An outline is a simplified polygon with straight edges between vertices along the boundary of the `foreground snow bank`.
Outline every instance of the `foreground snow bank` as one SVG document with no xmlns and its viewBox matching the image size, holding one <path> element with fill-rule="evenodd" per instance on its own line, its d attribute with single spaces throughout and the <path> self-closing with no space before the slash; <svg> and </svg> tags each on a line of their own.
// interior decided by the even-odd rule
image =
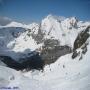
<svg viewBox="0 0 90 90">
<path fill-rule="evenodd" d="M 33 71 L 28 72 L 24 73 L 17 71 L 14 70 L 7 67 L 1 66 L 0 67 L 0 89 L 4 88 L 8 88 L 11 87 L 11 90 L 13 90 L 13 88 L 17 88 L 17 90 L 90 90 L 90 67 L 89 63 L 90 65 L 90 59 L 89 61 L 90 55 L 89 57 L 90 51 L 89 52 L 90 48 L 90 45 L 89 44 L 88 49 L 87 53 L 84 56 L 82 60 L 79 60 L 79 57 L 75 58 L 77 59 L 72 60 L 71 58 L 72 54 L 70 54 L 63 56 L 60 58 L 54 63 L 50 65 L 45 66 L 44 72 L 36 71 L 33 72 Z"/>
<path fill-rule="evenodd" d="M 90 51 L 87 51 L 87 52 L 84 56 L 82 60 L 79 60 L 79 57 L 75 58 L 77 59 L 73 59 L 71 58 L 72 54 L 69 54 L 61 57 L 54 63 L 50 65 L 47 65 L 45 68 L 43 73 L 41 72 L 36 72 L 38 71 L 32 72 L 24 73 L 24 75 L 30 78 L 32 78 L 38 80 L 42 82 L 47 83 L 48 86 L 51 87 L 51 90 L 90 90 L 90 67 L 89 63 L 90 65 L 90 59 L 89 61 L 90 56 L 88 55 L 90 55 Z M 88 47 L 88 50 L 90 50 L 90 44 Z"/>
<path fill-rule="evenodd" d="M 6 89 L 15 90 L 47 90 L 47 88 L 45 88 L 45 86 L 38 81 L 33 79 L 30 79 L 22 75 L 21 73 L 7 67 L 1 66 L 0 67 L 0 90 L 8 90 Z"/>
</svg>

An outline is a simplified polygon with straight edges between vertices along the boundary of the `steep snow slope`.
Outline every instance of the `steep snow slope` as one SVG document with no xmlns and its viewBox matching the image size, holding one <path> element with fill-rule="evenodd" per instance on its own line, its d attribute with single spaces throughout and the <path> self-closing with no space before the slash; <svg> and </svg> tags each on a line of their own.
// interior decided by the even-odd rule
<svg viewBox="0 0 90 90">
<path fill-rule="evenodd" d="M 36 72 L 38 71 L 32 72 L 30 72 L 24 73 L 24 75 L 30 78 L 34 77 L 32 78 L 38 80 L 39 80 L 39 81 L 47 83 L 48 86 L 51 87 L 51 90 L 90 90 L 90 67 L 89 63 L 90 65 L 90 59 L 89 61 L 90 55 L 90 44 L 88 46 L 88 50 L 86 54 L 84 56 L 82 60 L 79 60 L 79 57 L 78 57 L 73 60 L 72 60 L 71 56 L 72 58 L 72 54 L 69 54 L 61 57 L 54 63 L 50 65 L 45 66 L 43 74 L 42 72 Z M 90 38 L 89 41 L 90 42 Z"/>
<path fill-rule="evenodd" d="M 86 54 L 84 55 L 83 59 L 79 61 L 79 57 L 75 58 L 77 59 L 72 60 L 71 56 L 73 55 L 71 54 L 69 54 L 61 57 L 54 63 L 50 65 L 45 66 L 44 71 L 42 72 L 34 70 L 36 71 L 32 71 L 26 72 L 25 73 L 19 72 L 16 71 L 7 67 L 1 66 L 0 67 L 0 89 L 5 88 L 3 89 L 8 88 L 17 88 L 19 90 L 90 90 L 90 71 L 89 73 L 90 69 L 90 65 L 89 64 L 90 62 L 89 57 L 90 59 L 89 53 L 90 55 L 90 45 L 88 45 L 88 50 Z"/>
<path fill-rule="evenodd" d="M 44 20 L 43 18 L 41 25 L 41 29 L 44 30 L 42 31 L 46 33 L 46 36 L 44 37 L 48 38 L 52 38 L 50 37 L 58 39 L 60 41 L 60 45 L 70 45 L 68 46 L 73 47 L 73 44 L 79 32 L 89 25 L 90 25 L 90 22 L 86 22 L 88 23 L 84 22 L 82 23 L 75 18 L 76 17 L 67 18 L 62 20 L 58 19 L 51 15 L 47 16 Z"/>
<path fill-rule="evenodd" d="M 14 90 L 18 89 L 16 90 L 49 90 L 48 87 L 45 87 L 44 84 L 43 84 L 36 80 L 32 79 L 30 79 L 22 75 L 21 73 L 7 67 L 1 66 L 0 67 L 0 90 L 5 89 L 3 90 L 9 89 Z"/>
</svg>

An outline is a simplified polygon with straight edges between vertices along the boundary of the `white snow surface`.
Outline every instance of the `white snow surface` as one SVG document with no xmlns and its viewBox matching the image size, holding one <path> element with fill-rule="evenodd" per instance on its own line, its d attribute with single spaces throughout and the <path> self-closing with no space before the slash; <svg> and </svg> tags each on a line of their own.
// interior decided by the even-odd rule
<svg viewBox="0 0 90 90">
<path fill-rule="evenodd" d="M 42 72 L 34 71 L 36 72 L 30 72 L 24 73 L 24 75 L 30 78 L 32 78 L 38 80 L 42 83 L 43 82 L 47 84 L 50 89 L 51 90 L 90 90 L 90 71 L 89 73 L 90 69 L 90 59 L 89 61 L 90 55 L 90 44 L 88 47 L 88 51 L 81 61 L 80 62 L 78 56 L 76 59 L 72 60 L 71 55 L 73 54 L 69 54 L 61 57 L 54 63 L 50 65 L 45 66 L 43 74 Z"/>
<path fill-rule="evenodd" d="M 45 90 L 49 90 L 50 89 L 46 89 L 48 88 L 43 85 L 45 84 L 39 83 L 39 81 L 32 79 L 28 78 L 24 76 L 19 72 L 9 68 L 8 67 L 0 66 L 0 90 L 7 90 L 9 88 L 11 90 L 43 90 L 43 86 Z"/>
</svg>

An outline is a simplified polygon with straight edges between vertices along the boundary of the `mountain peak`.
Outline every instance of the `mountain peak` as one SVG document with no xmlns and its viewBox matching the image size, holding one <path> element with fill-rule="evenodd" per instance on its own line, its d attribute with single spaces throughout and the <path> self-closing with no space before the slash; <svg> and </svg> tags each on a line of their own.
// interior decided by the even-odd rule
<svg viewBox="0 0 90 90">
<path fill-rule="evenodd" d="M 66 18 L 62 16 L 58 16 L 50 14 L 49 15 L 45 17 L 48 19 L 54 19 L 62 21 Z"/>
<path fill-rule="evenodd" d="M 51 18 L 54 18 L 54 15 L 50 14 L 47 16 L 45 17 L 49 19 Z"/>
</svg>

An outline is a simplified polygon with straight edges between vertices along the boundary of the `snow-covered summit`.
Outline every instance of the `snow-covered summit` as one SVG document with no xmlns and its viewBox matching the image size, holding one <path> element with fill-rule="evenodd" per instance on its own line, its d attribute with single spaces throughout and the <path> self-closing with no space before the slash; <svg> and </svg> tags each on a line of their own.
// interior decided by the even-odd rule
<svg viewBox="0 0 90 90">
<path fill-rule="evenodd" d="M 52 37 L 59 40 L 61 45 L 66 45 L 66 44 L 72 47 L 73 47 L 73 42 L 77 36 L 80 31 L 88 26 L 88 24 L 82 23 L 83 24 L 79 23 L 79 20 L 75 17 L 65 18 L 62 20 L 58 19 L 51 15 L 47 16 L 46 18 L 42 20 L 41 24 L 41 28 L 46 35 L 45 38 L 51 38 Z M 83 27 L 80 25 L 84 24 L 83 25 L 85 24 L 85 27 L 81 28 Z M 73 38 L 72 36 L 73 34 Z"/>
</svg>

